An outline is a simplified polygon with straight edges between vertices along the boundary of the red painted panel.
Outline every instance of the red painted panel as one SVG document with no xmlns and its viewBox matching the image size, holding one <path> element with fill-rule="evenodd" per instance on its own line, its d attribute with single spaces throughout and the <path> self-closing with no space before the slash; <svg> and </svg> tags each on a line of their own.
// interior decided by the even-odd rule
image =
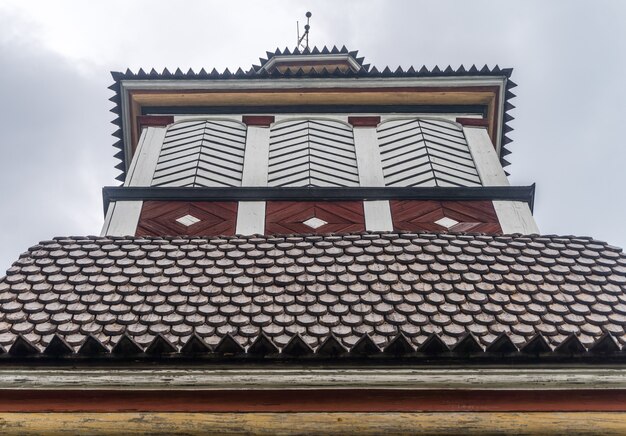
<svg viewBox="0 0 626 436">
<path fill-rule="evenodd" d="M 141 411 L 168 412 L 409 412 L 428 411 L 435 412 L 464 411 L 471 412 L 556 411 L 573 412 L 626 411 L 626 390 L 620 390 L 399 390 L 384 389 L 378 390 L 338 389 L 310 390 L 234 390 L 150 391 L 127 391 L 73 390 L 59 391 L 27 390 L 0 390 L 0 412 L 118 412 Z"/>
<path fill-rule="evenodd" d="M 237 208 L 238 202 L 196 202 L 174 201 L 144 201 L 135 236 L 173 236 L 178 235 L 201 236 L 234 235 L 236 226 Z M 191 215 L 200 221 L 187 227 L 175 220 L 186 215 Z"/>
<path fill-rule="evenodd" d="M 381 120 L 381 116 L 352 116 L 348 118 L 348 123 L 355 127 L 377 127 Z"/>
<path fill-rule="evenodd" d="M 502 230 L 495 210 L 491 201 L 429 201 L 411 200 L 401 201 L 390 201 L 394 230 L 407 231 L 420 231 L 439 232 L 443 231 L 458 232 L 476 232 L 490 234 L 501 234 Z M 434 223 L 444 217 L 452 219 L 459 223 L 449 228 Z"/>
<path fill-rule="evenodd" d="M 266 218 L 265 233 L 271 234 L 314 233 L 318 234 L 327 233 L 335 233 L 358 232 L 365 230 L 365 222 L 362 201 L 330 202 L 304 202 L 270 201 L 266 205 Z M 315 217 L 328 223 L 315 229 L 302 223 L 307 220 Z"/>
<path fill-rule="evenodd" d="M 260 126 L 269 127 L 275 120 L 275 116 L 242 116 L 242 122 L 249 126 Z"/>
<path fill-rule="evenodd" d="M 481 127 L 488 127 L 489 125 L 489 120 L 485 119 L 475 118 L 470 118 L 458 117 L 457 119 L 456 117 L 456 122 L 464 126 Z"/>
<path fill-rule="evenodd" d="M 137 122 L 140 132 L 143 127 L 149 127 L 147 126 L 156 127 L 161 127 L 166 126 L 174 122 L 174 117 L 166 115 L 160 116 L 162 115 L 141 115 L 137 117 Z"/>
</svg>

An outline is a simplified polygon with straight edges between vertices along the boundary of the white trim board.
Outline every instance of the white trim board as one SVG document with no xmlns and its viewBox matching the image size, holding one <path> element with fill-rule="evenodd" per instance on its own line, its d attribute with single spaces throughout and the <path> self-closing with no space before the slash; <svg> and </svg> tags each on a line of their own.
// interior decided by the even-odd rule
<svg viewBox="0 0 626 436">
<path fill-rule="evenodd" d="M 131 163 L 130 168 L 124 186 L 151 186 L 154 173 L 165 137 L 167 129 L 166 127 L 148 127 L 143 129 L 136 152 Z"/>
<path fill-rule="evenodd" d="M 510 185 L 499 159 L 498 155 L 488 134 L 486 128 L 482 127 L 463 127 L 463 132 L 468 143 L 470 151 L 483 186 L 508 186 Z"/>
<path fill-rule="evenodd" d="M 539 229 L 527 203 L 523 202 L 507 201 L 502 201 L 498 200 L 493 202 L 494 208 L 503 233 L 508 234 L 518 233 L 526 235 L 535 234 L 540 234 Z"/>
<path fill-rule="evenodd" d="M 134 236 L 136 231 L 143 204 L 143 201 L 119 201 L 115 202 L 110 202 L 107 214 L 107 219 L 101 233 L 102 236 Z M 111 211 L 111 216 L 108 218 L 109 211 Z"/>
<path fill-rule="evenodd" d="M 186 369 L 182 368 L 120 369 L 109 368 L 69 369 L 33 369 L 9 368 L 0 370 L 0 389 L 18 390 L 23 389 L 146 390 L 190 390 L 303 389 L 389 389 L 418 390 L 431 389 L 448 390 L 459 389 L 482 390 L 549 390 L 580 389 L 609 390 L 626 388 L 626 367 L 577 368 L 555 367 L 523 368 L 408 368 L 386 367 L 354 369 L 316 369 L 308 368 L 280 369 L 260 369 L 252 367 L 240 367 L 231 369 Z"/>
</svg>

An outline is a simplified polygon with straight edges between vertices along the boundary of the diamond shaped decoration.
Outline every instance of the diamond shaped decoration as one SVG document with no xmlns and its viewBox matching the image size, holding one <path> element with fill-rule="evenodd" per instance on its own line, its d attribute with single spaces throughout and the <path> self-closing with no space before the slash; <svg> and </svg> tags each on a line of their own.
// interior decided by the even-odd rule
<svg viewBox="0 0 626 436">
<path fill-rule="evenodd" d="M 329 223 L 325 221 L 316 217 L 313 217 L 301 222 L 305 225 L 313 229 L 317 229 L 322 226 L 327 224 Z"/>
<path fill-rule="evenodd" d="M 459 222 L 453 219 L 446 217 L 444 217 L 440 219 L 434 222 L 434 223 L 444 227 L 447 229 L 449 229 L 459 223 Z"/>
<path fill-rule="evenodd" d="M 193 216 L 193 215 L 188 214 L 186 215 L 181 217 L 175 220 L 179 223 L 187 227 L 188 227 L 201 221 L 201 220 Z"/>
</svg>

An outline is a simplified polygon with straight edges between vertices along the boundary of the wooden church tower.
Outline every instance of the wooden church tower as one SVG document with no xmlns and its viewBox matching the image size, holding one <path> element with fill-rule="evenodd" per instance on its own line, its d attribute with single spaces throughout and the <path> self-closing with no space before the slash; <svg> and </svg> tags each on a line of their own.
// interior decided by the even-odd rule
<svg viewBox="0 0 626 436">
<path fill-rule="evenodd" d="M 532 216 L 534 186 L 510 186 L 505 173 L 513 82 L 510 68 L 376 69 L 350 50 L 333 48 L 275 51 L 248 70 L 114 73 L 113 96 L 121 186 L 103 188 L 105 222 L 100 236 L 58 237 L 38 243 L 22 254 L 0 280 L 0 424 L 3 434 L 603 434 L 626 434 L 626 256 L 621 249 L 588 237 L 540 235 Z"/>
<path fill-rule="evenodd" d="M 116 97 L 120 140 L 117 144 L 123 187 L 104 189 L 107 217 L 102 236 L 150 236 L 183 235 L 199 236 L 383 231 L 480 232 L 490 234 L 539 233 L 531 215 L 533 187 L 510 187 L 504 171 L 510 103 L 510 70 L 490 69 L 412 71 L 370 69 L 355 52 L 335 49 L 274 52 L 248 72 L 149 74 L 141 72 L 116 75 Z"/>
</svg>

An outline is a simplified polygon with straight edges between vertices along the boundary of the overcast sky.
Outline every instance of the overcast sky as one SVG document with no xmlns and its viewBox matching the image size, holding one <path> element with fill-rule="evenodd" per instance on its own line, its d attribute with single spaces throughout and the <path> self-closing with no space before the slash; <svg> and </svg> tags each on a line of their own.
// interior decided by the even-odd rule
<svg viewBox="0 0 626 436">
<path fill-rule="evenodd" d="M 521 185 L 537 182 L 535 216 L 542 233 L 588 235 L 624 247 L 626 243 L 626 143 L 623 132 L 626 116 L 626 1 L 392 1 L 200 1 L 168 2 L 155 0 L 55 1 L 0 0 L 0 271 L 4 271 L 28 247 L 53 236 L 99 234 L 103 220 L 101 186 L 116 185 L 112 143 L 110 74 L 110 70 L 179 68 L 249 68 L 267 50 L 295 46 L 297 20 L 303 21 L 305 11 L 312 10 L 311 45 L 347 45 L 378 67 L 488 65 L 514 68 L 515 104 L 510 161 L 511 183 Z"/>
</svg>

